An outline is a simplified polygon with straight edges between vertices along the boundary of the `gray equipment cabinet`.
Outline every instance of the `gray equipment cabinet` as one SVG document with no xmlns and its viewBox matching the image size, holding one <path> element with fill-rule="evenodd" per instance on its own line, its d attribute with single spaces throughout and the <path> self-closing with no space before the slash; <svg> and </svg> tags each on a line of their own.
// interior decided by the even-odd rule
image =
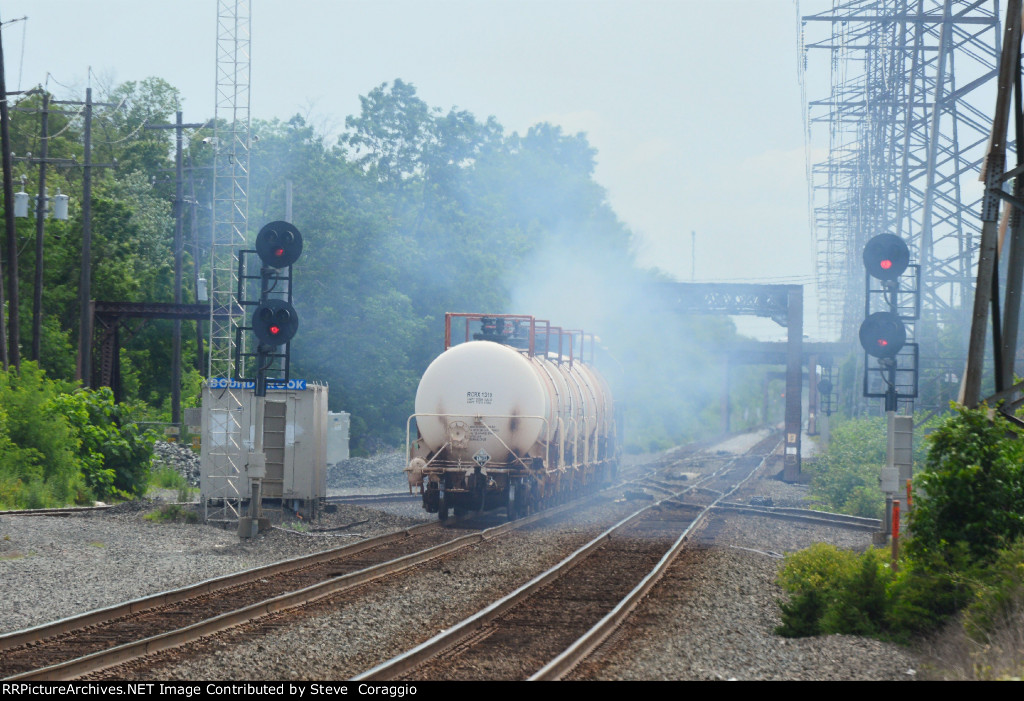
<svg viewBox="0 0 1024 701">
<path fill-rule="evenodd" d="M 267 390 L 263 436 L 266 471 L 262 484 L 262 497 L 265 508 L 279 504 L 282 510 L 315 516 L 326 493 L 327 438 L 328 432 L 327 385 L 303 382 L 304 389 Z M 210 380 L 203 388 L 200 498 L 207 520 L 237 520 L 237 513 L 250 494 L 248 464 L 255 437 L 254 423 L 256 400 L 254 389 L 224 380 Z M 211 506 L 222 518 L 210 518 Z"/>
</svg>

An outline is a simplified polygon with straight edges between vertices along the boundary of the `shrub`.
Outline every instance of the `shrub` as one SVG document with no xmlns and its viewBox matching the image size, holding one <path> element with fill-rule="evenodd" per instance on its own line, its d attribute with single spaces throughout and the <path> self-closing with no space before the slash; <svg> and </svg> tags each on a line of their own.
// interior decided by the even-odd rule
<svg viewBox="0 0 1024 701">
<path fill-rule="evenodd" d="M 889 591 L 891 603 L 889 612 L 890 634 L 905 641 L 914 635 L 935 630 L 965 606 L 971 598 L 970 577 L 965 573 L 970 570 L 969 559 L 964 548 L 960 548 L 947 554 L 948 558 L 935 555 L 917 556 L 912 558 L 905 555 L 901 562 L 901 567 Z"/>
<path fill-rule="evenodd" d="M 987 411 L 959 409 L 931 435 L 925 469 L 915 481 L 917 496 L 910 520 L 912 535 L 895 573 L 886 564 L 886 552 L 872 549 L 859 556 L 822 544 L 788 555 L 778 576 L 779 584 L 791 595 L 787 603 L 780 602 L 783 622 L 776 632 L 790 636 L 832 633 L 863 634 L 901 640 L 935 629 L 962 610 L 965 632 L 981 647 L 1013 646 L 1024 608 L 1024 442 L 1012 439 L 1016 432 L 1002 416 L 990 417 Z"/>
<path fill-rule="evenodd" d="M 972 638 L 986 644 L 990 635 L 1006 622 L 1019 617 L 1024 608 L 1024 539 L 1019 539 L 1009 547 L 998 552 L 990 566 L 981 569 L 973 582 L 973 597 L 965 612 L 964 628 Z"/>
<path fill-rule="evenodd" d="M 986 409 L 970 410 L 958 406 L 955 414 L 929 437 L 931 446 L 924 470 L 915 480 L 915 507 L 911 515 L 910 526 L 914 536 L 911 546 L 915 554 L 922 557 L 929 552 L 945 554 L 954 546 L 966 547 L 972 560 L 990 560 L 1001 547 L 1024 535 L 1024 441 L 1008 439 L 1020 434 L 1006 419 L 997 414 L 991 418 Z"/>
<path fill-rule="evenodd" d="M 154 437 L 150 432 L 142 431 L 128 419 L 128 411 L 125 405 L 115 403 L 111 389 L 104 387 L 97 390 L 80 390 L 57 397 L 54 401 L 77 431 L 80 443 L 80 454 L 83 459 L 83 470 L 90 485 L 99 497 L 114 496 L 143 495 L 147 487 Z"/>
<path fill-rule="evenodd" d="M 19 373 L 12 368 L 7 372 L 0 372 L 0 407 L 4 407 L 0 419 L 0 479 L 8 485 L 21 484 L 13 490 L 15 505 L 20 508 L 41 508 L 47 506 L 61 506 L 69 502 L 86 500 L 91 496 L 86 483 L 82 479 L 75 432 L 55 402 L 56 398 L 70 386 L 47 379 L 34 362 L 23 362 Z"/>
<path fill-rule="evenodd" d="M 150 485 L 157 488 L 172 489 L 180 490 L 188 488 L 188 482 L 182 474 L 172 467 L 168 465 L 162 465 L 150 471 Z"/>
<path fill-rule="evenodd" d="M 804 550 L 787 555 L 779 572 L 778 583 L 791 595 L 790 602 L 779 602 L 783 622 L 775 632 L 788 637 L 838 633 L 877 635 L 889 629 L 888 614 L 890 607 L 887 591 L 893 577 L 883 550 L 870 549 L 860 555 L 825 543 L 818 543 Z"/>
<path fill-rule="evenodd" d="M 817 460 L 806 462 L 811 476 L 810 492 L 823 508 L 836 512 L 875 518 L 881 518 L 884 507 L 884 497 L 878 482 L 881 467 L 886 460 L 886 425 L 884 419 L 870 418 L 843 421 L 833 429 L 828 451 Z"/>
<path fill-rule="evenodd" d="M 193 511 L 178 504 L 168 504 L 155 511 L 145 515 L 144 518 L 154 522 L 172 522 L 183 521 L 187 523 L 194 523 L 198 521 L 198 514 Z"/>
<path fill-rule="evenodd" d="M 885 418 L 861 418 L 839 421 L 833 429 L 827 452 L 817 459 L 805 461 L 806 471 L 811 475 L 810 492 L 817 505 L 827 510 L 872 518 L 882 518 L 884 508 L 884 495 L 879 486 L 880 471 L 886 462 L 887 444 L 887 424 Z M 915 430 L 914 462 L 919 465 L 924 461 L 927 445 L 921 429 L 934 425 L 930 422 Z"/>
<path fill-rule="evenodd" d="M 127 420 L 127 408 L 114 403 L 112 393 L 107 387 L 94 391 L 74 388 L 71 384 L 47 379 L 34 362 L 23 362 L 20 371 L 0 372 L 0 505 L 16 508 L 36 508 L 62 506 L 70 502 L 86 503 L 96 498 L 138 495 L 144 492 L 152 450 L 152 439 Z"/>
</svg>

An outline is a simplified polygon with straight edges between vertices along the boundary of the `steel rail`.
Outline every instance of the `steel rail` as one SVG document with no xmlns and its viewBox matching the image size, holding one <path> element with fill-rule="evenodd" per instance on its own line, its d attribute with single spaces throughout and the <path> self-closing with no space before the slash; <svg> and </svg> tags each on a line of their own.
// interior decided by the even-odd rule
<svg viewBox="0 0 1024 701">
<path fill-rule="evenodd" d="M 726 510 L 749 514 L 800 521 L 843 528 L 849 528 L 873 531 L 880 531 L 883 522 L 879 519 L 790 507 L 771 507 L 741 504 L 725 502 L 717 505 L 715 510 Z"/>
<path fill-rule="evenodd" d="M 186 600 L 193 597 L 248 583 L 269 576 L 334 559 L 354 555 L 366 550 L 385 545 L 416 535 L 424 531 L 441 529 L 437 522 L 429 522 L 343 546 L 277 562 L 206 580 L 180 588 L 166 591 L 25 629 L 0 635 L 0 651 L 22 646 L 115 619 Z"/>
<path fill-rule="evenodd" d="M 578 507 L 581 501 L 570 503 L 460 537 L 438 545 L 290 592 L 175 630 L 113 647 L 50 666 L 13 675 L 3 680 L 67 680 L 132 660 L 141 656 L 169 649 L 285 609 L 293 608 L 330 595 L 339 593 L 409 569 L 467 547 L 492 539 L 508 531 L 532 524 Z M 265 575 L 268 568 L 292 563 L 315 564 L 311 559 L 334 553 L 335 558 L 342 551 L 349 555 L 360 545 L 364 549 L 385 543 L 378 541 L 370 546 L 363 542 L 245 572 L 251 580 Z M 47 625 L 55 626 L 85 619 L 91 615 L 129 606 L 135 602 L 128 603 Z M 436 521 L 407 529 L 441 528 Z M 12 633 L 3 637 L 23 636 L 44 627 Z M 210 582 L 217 582 L 241 575 L 230 575 L 187 588 L 194 589 Z M 400 531 L 390 535 L 399 540 L 407 531 Z M 176 590 L 165 594 L 176 594 L 185 590 Z M 100 617 L 86 625 L 106 619 Z M 174 601 L 189 598 L 183 595 Z M 73 628 L 84 627 L 81 623 Z M 151 600 L 164 595 L 155 595 Z M 29 637 L 20 642 L 29 642 Z"/>
<path fill-rule="evenodd" d="M 65 516 L 104 511 L 113 508 L 113 505 L 102 505 L 104 506 L 81 507 L 70 507 L 16 510 L 8 510 L 0 511 L 0 516 L 33 516 L 37 515 L 56 516 Z"/>
<path fill-rule="evenodd" d="M 620 520 L 558 563 L 507 595 L 459 623 L 439 633 L 417 646 L 353 677 L 352 681 L 381 681 L 394 679 L 469 638 L 486 625 L 549 583 L 562 576 L 612 537 L 613 533 L 665 502 L 695 489 L 700 485 L 694 484 L 686 487 L 672 496 L 646 506 Z M 732 465 L 735 459 L 701 480 L 706 481 L 718 476 Z"/>
<path fill-rule="evenodd" d="M 349 504 L 372 503 L 384 501 L 419 501 L 423 497 L 419 494 L 404 492 L 388 492 L 390 493 L 368 494 L 334 495 L 326 497 L 325 500 L 328 504 Z"/>
<path fill-rule="evenodd" d="M 653 586 L 659 581 L 685 545 L 689 535 L 715 507 L 718 503 L 737 491 L 762 468 L 773 450 L 767 453 L 750 473 L 724 494 L 705 507 L 701 511 L 681 533 L 672 546 L 637 586 L 594 626 L 556 657 L 530 677 L 528 681 L 554 681 L 562 678 L 606 640 L 627 618 Z"/>
<path fill-rule="evenodd" d="M 444 528 L 439 522 L 432 521 L 342 546 L 221 576 L 176 589 L 165 591 L 20 630 L 0 635 L 0 652 L 58 636 L 80 629 L 101 624 L 114 619 L 139 613 L 261 579 L 270 576 L 337 558 L 355 555 L 363 551 L 395 542 L 423 532 Z M 586 503 L 585 497 L 565 505 L 545 510 L 513 522 L 516 526 L 529 525 L 544 517 L 557 515 L 568 508 Z M 75 509 L 61 509 L 57 511 L 77 513 L 111 507 L 79 507 Z M 609 491 L 634 482 L 629 481 L 610 486 Z M 31 510 L 36 513 L 56 511 L 49 509 Z M 26 514 L 26 511 L 15 511 L 14 514 Z M 404 493 L 396 493 L 402 496 L 410 496 Z M 421 496 L 413 494 L 417 500 Z"/>
</svg>

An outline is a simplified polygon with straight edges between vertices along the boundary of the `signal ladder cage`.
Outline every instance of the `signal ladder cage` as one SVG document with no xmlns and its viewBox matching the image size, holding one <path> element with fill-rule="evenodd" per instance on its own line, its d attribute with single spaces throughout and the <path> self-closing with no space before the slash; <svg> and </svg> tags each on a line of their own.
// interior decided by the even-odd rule
<svg viewBox="0 0 1024 701">
<path fill-rule="evenodd" d="M 239 251 L 238 262 L 238 299 L 243 308 L 257 306 L 261 303 L 262 291 L 260 286 L 263 274 L 246 274 L 247 256 L 258 256 L 257 250 L 251 249 Z M 241 381 L 255 381 L 259 369 L 257 365 L 258 352 L 248 352 L 242 344 L 243 334 L 252 330 L 251 322 L 247 320 L 246 324 L 240 324 L 236 329 L 236 357 L 234 379 Z M 270 363 L 264 369 L 268 382 L 287 382 L 290 378 L 290 340 L 273 351 L 263 354 Z M 268 299 L 281 299 L 292 305 L 292 267 L 288 266 L 284 271 L 275 273 L 273 277 L 275 284 L 284 283 L 284 289 L 272 289 L 268 291 Z M 261 264 L 257 269 L 263 269 Z"/>
<path fill-rule="evenodd" d="M 896 304 L 891 306 L 887 296 L 891 290 L 871 288 L 871 276 L 865 275 L 865 318 L 875 311 L 894 311 L 903 322 L 911 322 L 907 328 L 908 340 L 892 360 L 896 363 L 893 387 L 896 393 L 897 411 L 909 415 L 914 412 L 914 405 L 919 393 L 919 370 L 920 364 L 919 345 L 910 338 L 914 329 L 913 322 L 920 318 L 921 308 L 921 265 L 912 263 L 906 270 L 912 274 L 899 277 L 900 284 L 893 292 L 896 296 Z M 863 398 L 886 398 L 889 387 L 889 368 L 882 359 L 874 358 L 865 351 L 864 356 Z M 905 282 L 911 287 L 902 287 Z M 881 298 L 882 304 L 876 303 Z"/>
</svg>

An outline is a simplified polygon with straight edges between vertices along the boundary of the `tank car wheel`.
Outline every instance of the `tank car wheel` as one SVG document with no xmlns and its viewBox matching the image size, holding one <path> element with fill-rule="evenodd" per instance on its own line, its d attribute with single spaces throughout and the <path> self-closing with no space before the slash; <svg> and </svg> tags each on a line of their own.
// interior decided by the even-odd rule
<svg viewBox="0 0 1024 701">
<path fill-rule="evenodd" d="M 438 515 L 439 521 L 444 522 L 448 520 L 449 512 L 449 507 L 445 495 L 441 494 L 438 501 Z"/>
</svg>

